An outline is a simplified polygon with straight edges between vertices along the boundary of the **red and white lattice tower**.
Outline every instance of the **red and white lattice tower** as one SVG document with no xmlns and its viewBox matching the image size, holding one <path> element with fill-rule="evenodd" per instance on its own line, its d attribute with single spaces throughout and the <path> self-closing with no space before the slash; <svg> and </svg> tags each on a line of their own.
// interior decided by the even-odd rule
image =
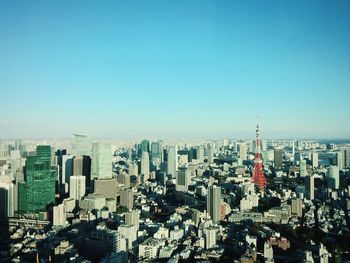
<svg viewBox="0 0 350 263">
<path fill-rule="evenodd" d="M 267 184 L 267 181 L 264 175 L 263 170 L 262 158 L 261 151 L 261 147 L 260 136 L 259 125 L 257 122 L 256 131 L 255 151 L 254 168 L 254 170 L 252 180 L 254 184 L 258 185 L 258 186 L 261 191 L 264 191 Z"/>
</svg>

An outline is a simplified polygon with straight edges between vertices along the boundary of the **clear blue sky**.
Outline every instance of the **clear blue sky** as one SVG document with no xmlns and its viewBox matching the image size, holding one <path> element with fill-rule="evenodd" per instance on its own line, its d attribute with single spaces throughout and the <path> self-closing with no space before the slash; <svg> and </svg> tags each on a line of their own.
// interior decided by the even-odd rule
<svg viewBox="0 0 350 263">
<path fill-rule="evenodd" d="M 27 138 L 69 137 L 73 132 L 84 132 L 96 137 L 189 137 L 253 137 L 257 111 L 261 117 L 262 135 L 266 137 L 350 137 L 350 1 L 203 1 L 19 1 L 1 0 L 0 5 L 0 101 L 1 108 L 0 138 L 22 137 Z"/>
</svg>

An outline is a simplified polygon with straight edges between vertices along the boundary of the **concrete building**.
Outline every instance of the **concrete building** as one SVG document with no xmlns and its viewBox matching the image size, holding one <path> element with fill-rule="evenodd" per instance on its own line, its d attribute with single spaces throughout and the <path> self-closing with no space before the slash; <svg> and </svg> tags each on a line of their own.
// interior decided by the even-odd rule
<svg viewBox="0 0 350 263">
<path fill-rule="evenodd" d="M 14 185 L 10 177 L 5 175 L 4 176 L 0 176 L 0 218 L 3 217 L 13 217 L 14 215 L 14 205 L 15 201 L 14 194 Z"/>
<path fill-rule="evenodd" d="M 66 226 L 66 217 L 65 208 L 64 204 L 59 204 L 61 205 L 55 206 L 53 208 L 53 226 Z"/>
<path fill-rule="evenodd" d="M 168 154 L 167 170 L 168 174 L 172 176 L 172 178 L 176 178 L 176 174 L 178 166 L 177 153 L 177 151 L 176 146 L 170 146 Z"/>
<path fill-rule="evenodd" d="M 283 167 L 283 149 L 277 148 L 278 149 L 274 149 L 274 167 L 277 169 L 282 169 Z"/>
<path fill-rule="evenodd" d="M 213 185 L 212 185 L 208 187 L 207 204 L 207 212 L 209 216 L 210 216 L 214 223 L 218 222 L 220 220 L 221 200 L 221 188 L 217 186 Z"/>
<path fill-rule="evenodd" d="M 310 200 L 313 200 L 314 198 L 314 176 L 312 175 L 308 176 L 306 176 L 305 179 L 305 197 Z"/>
<path fill-rule="evenodd" d="M 188 192 L 188 186 L 190 185 L 191 181 L 191 172 L 190 170 L 186 168 L 187 169 L 179 170 L 176 176 L 176 191 L 187 192 Z"/>
<path fill-rule="evenodd" d="M 94 193 L 100 194 L 104 196 L 106 198 L 116 198 L 118 195 L 118 185 L 117 178 L 111 178 L 109 179 L 96 179 L 94 182 Z"/>
<path fill-rule="evenodd" d="M 245 161 L 247 158 L 247 147 L 246 143 L 242 142 L 241 144 L 240 142 L 239 153 L 240 159 L 241 161 Z"/>
<path fill-rule="evenodd" d="M 76 200 L 80 200 L 86 193 L 86 177 L 82 175 L 74 175 L 70 177 L 69 192 L 69 197 Z"/>
<path fill-rule="evenodd" d="M 318 154 L 317 152 L 313 152 L 312 151 L 311 156 L 312 167 L 317 168 L 318 166 Z"/>
<path fill-rule="evenodd" d="M 327 183 L 328 187 L 332 189 L 333 190 L 338 190 L 339 188 L 339 167 L 335 166 L 329 166 L 327 172 Z"/>
<path fill-rule="evenodd" d="M 144 181 L 147 181 L 149 179 L 150 169 L 150 164 L 149 153 L 145 151 L 143 151 L 141 157 L 141 174 L 143 174 Z"/>
<path fill-rule="evenodd" d="M 139 227 L 140 211 L 136 210 L 131 210 L 133 211 L 130 211 L 126 213 L 125 214 L 125 223 L 129 225 L 135 225 L 138 231 Z"/>
<path fill-rule="evenodd" d="M 134 196 L 133 192 L 129 189 L 124 189 L 126 190 L 122 190 L 120 194 L 120 205 L 125 207 L 130 210 L 133 209 Z"/>
<path fill-rule="evenodd" d="M 205 241 L 205 247 L 206 249 L 210 249 L 214 247 L 216 245 L 216 241 L 217 229 L 214 227 L 209 227 L 204 229 Z"/>
<path fill-rule="evenodd" d="M 291 212 L 292 214 L 297 216 L 300 217 L 302 216 L 302 200 L 299 198 L 293 198 L 291 201 Z"/>
</svg>

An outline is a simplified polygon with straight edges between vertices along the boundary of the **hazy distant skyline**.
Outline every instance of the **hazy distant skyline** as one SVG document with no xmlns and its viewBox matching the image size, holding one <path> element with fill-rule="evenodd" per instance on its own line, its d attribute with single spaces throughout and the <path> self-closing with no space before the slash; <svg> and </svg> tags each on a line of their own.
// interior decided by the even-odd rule
<svg viewBox="0 0 350 263">
<path fill-rule="evenodd" d="M 1 100 L 0 139 L 13 138 L 69 138 L 74 132 L 84 132 L 93 137 L 150 138 L 209 138 L 213 137 L 254 138 L 256 116 L 259 112 L 263 138 L 350 138 L 350 1 L 99 1 L 0 1 L 0 96 Z"/>
</svg>

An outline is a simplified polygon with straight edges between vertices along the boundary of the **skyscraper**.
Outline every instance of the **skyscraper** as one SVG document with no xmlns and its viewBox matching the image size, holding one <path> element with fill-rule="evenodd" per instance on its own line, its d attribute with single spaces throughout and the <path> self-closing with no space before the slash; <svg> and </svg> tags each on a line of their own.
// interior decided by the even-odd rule
<svg viewBox="0 0 350 263">
<path fill-rule="evenodd" d="M 25 214 L 32 213 L 36 213 L 41 211 L 45 211 L 47 205 L 55 202 L 55 192 L 56 170 L 51 169 L 51 146 L 37 146 L 36 151 L 36 155 L 27 156 L 25 168 L 25 172 L 24 181 L 19 183 L 19 212 Z"/>
<path fill-rule="evenodd" d="M 176 177 L 177 165 L 177 150 L 175 146 L 170 146 L 168 156 L 167 168 L 168 174 L 169 174 L 174 178 Z"/>
<path fill-rule="evenodd" d="M 307 199 L 312 200 L 314 199 L 314 176 L 312 175 L 307 175 L 305 178 L 305 194 Z"/>
<path fill-rule="evenodd" d="M 0 176 L 0 218 L 5 217 L 13 217 L 14 215 L 14 199 L 15 201 L 14 194 L 14 185 L 10 177 L 11 176 Z"/>
<path fill-rule="evenodd" d="M 141 174 L 143 174 L 144 181 L 147 181 L 149 178 L 150 168 L 149 153 L 145 151 L 143 151 L 141 157 Z"/>
<path fill-rule="evenodd" d="M 110 145 L 105 143 L 97 142 L 98 143 L 93 143 L 92 150 L 92 161 L 91 166 L 92 176 L 93 178 L 102 179 L 110 179 L 113 177 L 112 168 L 112 154 Z"/>
<path fill-rule="evenodd" d="M 153 163 L 161 163 L 162 161 L 162 145 L 160 141 L 156 141 L 158 142 L 152 142 L 151 145 L 151 158 Z"/>
<path fill-rule="evenodd" d="M 246 143 L 242 142 L 241 144 L 240 142 L 239 153 L 240 159 L 241 161 L 245 161 L 247 158 L 247 148 Z"/>
<path fill-rule="evenodd" d="M 283 150 L 281 149 L 274 149 L 274 167 L 277 169 L 282 169 L 283 167 Z"/>
<path fill-rule="evenodd" d="M 188 192 L 188 187 L 191 182 L 191 171 L 188 169 L 184 169 L 179 171 L 178 172 L 176 176 L 176 191 Z"/>
<path fill-rule="evenodd" d="M 214 161 L 214 151 L 213 147 L 211 143 L 210 142 L 207 146 L 207 159 L 209 164 L 213 163 Z"/>
<path fill-rule="evenodd" d="M 81 175 L 85 176 L 86 180 L 86 188 L 89 189 L 90 189 L 91 179 L 91 160 L 90 156 L 84 156 L 75 156 L 73 159 L 73 175 Z"/>
<path fill-rule="evenodd" d="M 210 216 L 214 223 L 218 222 L 220 219 L 221 199 L 221 188 L 217 186 L 213 185 L 212 185 L 208 187 L 207 202 L 207 212 L 209 216 Z"/>
<path fill-rule="evenodd" d="M 142 152 L 148 152 L 149 154 L 150 150 L 149 148 L 150 146 L 150 142 L 147 140 L 143 140 L 139 145 L 139 156 L 142 156 Z"/>
<path fill-rule="evenodd" d="M 308 175 L 306 163 L 306 160 L 305 159 L 301 159 L 300 162 L 300 177 L 304 177 Z"/>
<path fill-rule="evenodd" d="M 76 200 L 79 200 L 85 195 L 86 191 L 86 177 L 82 175 L 74 175 L 70 177 L 69 192 L 69 197 Z"/>
<path fill-rule="evenodd" d="M 317 168 L 318 166 L 318 153 L 316 152 L 312 152 L 311 156 L 312 166 L 312 167 Z"/>
<path fill-rule="evenodd" d="M 87 134 L 73 134 L 73 137 L 71 142 L 72 148 L 72 155 L 76 156 L 81 155 L 86 155 L 90 156 L 91 154 L 91 141 Z"/>
<path fill-rule="evenodd" d="M 330 166 L 329 168 L 328 166 L 327 177 L 327 184 L 330 189 L 335 190 L 339 189 L 339 167 L 335 166 Z"/>
</svg>

